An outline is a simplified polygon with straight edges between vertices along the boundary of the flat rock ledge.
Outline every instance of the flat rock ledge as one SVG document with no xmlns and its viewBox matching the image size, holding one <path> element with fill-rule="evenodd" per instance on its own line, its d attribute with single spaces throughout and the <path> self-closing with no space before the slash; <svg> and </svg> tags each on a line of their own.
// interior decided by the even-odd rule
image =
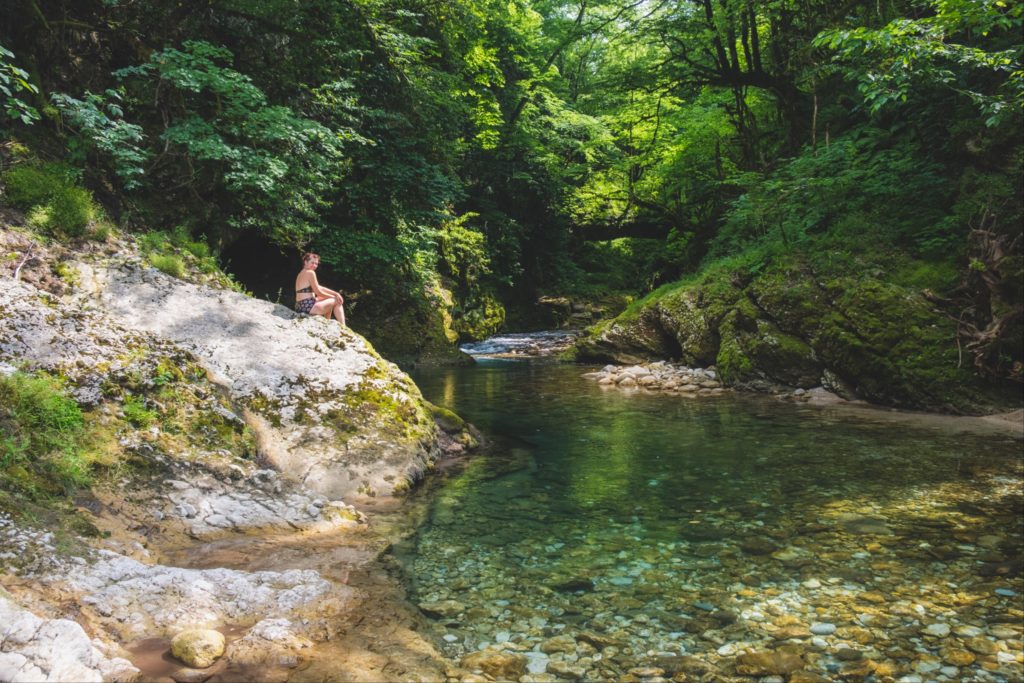
<svg viewBox="0 0 1024 683">
<path fill-rule="evenodd" d="M 64 576 L 51 575 L 42 578 L 45 583 L 64 584 L 71 592 L 79 595 L 84 615 L 125 641 L 154 636 L 171 637 L 182 630 L 233 625 L 251 626 L 264 619 L 313 618 L 327 619 L 342 613 L 351 595 L 351 589 L 331 583 L 314 570 L 263 571 L 251 572 L 221 568 L 193 569 L 145 564 L 112 552 L 100 550 L 92 562 L 76 566 Z"/>
<path fill-rule="evenodd" d="M 19 577 L 16 597 L 0 589 L 0 681 L 133 681 L 139 674 L 119 645 L 155 638 L 169 640 L 189 629 L 231 629 L 234 634 L 223 658 L 233 667 L 264 666 L 285 669 L 297 667 L 307 647 L 336 635 L 357 596 L 355 589 L 326 580 L 318 571 L 307 569 L 280 571 L 244 571 L 224 568 L 194 569 L 144 563 L 108 550 L 87 550 L 71 556 L 55 553 L 53 534 L 16 524 L 10 517 L 0 512 L 0 540 L 25 560 L 20 567 L 6 566 L 6 572 Z M 73 620 L 38 616 L 61 616 L 67 605 L 74 605 Z"/>
<path fill-rule="evenodd" d="M 243 532 L 285 530 L 324 532 L 342 526 L 357 526 L 364 517 L 354 507 L 339 500 L 329 500 L 302 489 L 286 489 L 276 471 L 261 469 L 238 481 L 226 482 L 208 473 L 184 474 L 180 478 L 163 480 L 159 500 L 154 501 L 153 518 L 158 521 L 179 520 L 193 537 L 205 537 L 225 531 Z"/>
</svg>

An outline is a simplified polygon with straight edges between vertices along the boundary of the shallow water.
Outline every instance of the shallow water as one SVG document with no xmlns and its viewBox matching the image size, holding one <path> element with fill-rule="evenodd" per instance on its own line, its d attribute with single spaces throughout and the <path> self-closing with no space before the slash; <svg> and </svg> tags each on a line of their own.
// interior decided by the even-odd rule
<svg viewBox="0 0 1024 683">
<path fill-rule="evenodd" d="M 423 370 L 413 375 L 427 399 L 458 412 L 496 441 L 491 453 L 474 461 L 437 492 L 427 525 L 397 551 L 417 603 L 455 602 L 429 608 L 439 648 L 456 657 L 494 643 L 527 656 L 530 672 L 589 679 L 617 678 L 635 666 L 660 666 L 668 676 L 688 665 L 733 672 L 741 652 L 793 650 L 808 669 L 826 677 L 855 675 L 933 680 L 1021 680 L 1021 636 L 1022 472 L 1020 439 L 996 432 L 968 431 L 959 423 L 887 412 L 814 407 L 741 394 L 696 398 L 608 389 L 580 377 L 586 366 L 485 360 L 474 367 Z M 773 674 L 770 663 L 758 675 Z"/>
</svg>

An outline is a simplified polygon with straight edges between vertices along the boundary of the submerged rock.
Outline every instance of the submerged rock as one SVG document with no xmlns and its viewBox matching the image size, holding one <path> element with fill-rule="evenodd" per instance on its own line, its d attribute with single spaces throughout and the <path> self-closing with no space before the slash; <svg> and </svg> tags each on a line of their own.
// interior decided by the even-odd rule
<svg viewBox="0 0 1024 683">
<path fill-rule="evenodd" d="M 478 670 L 500 681 L 515 681 L 527 673 L 527 657 L 523 655 L 489 649 L 469 654 L 463 657 L 460 662 L 461 667 L 471 670 Z"/>
<path fill-rule="evenodd" d="M 777 651 L 740 654 L 736 659 L 736 668 L 737 672 L 744 675 L 757 676 L 775 675 L 777 674 L 786 675 L 805 667 L 805 662 L 800 655 L 788 652 Z"/>
</svg>

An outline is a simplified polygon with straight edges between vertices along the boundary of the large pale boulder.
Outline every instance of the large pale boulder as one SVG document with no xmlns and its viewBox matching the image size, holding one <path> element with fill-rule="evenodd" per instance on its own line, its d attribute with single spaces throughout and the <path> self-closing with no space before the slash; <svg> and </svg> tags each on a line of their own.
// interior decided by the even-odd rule
<svg viewBox="0 0 1024 683">
<path fill-rule="evenodd" d="M 23 608 L 0 592 L 0 681 L 20 682 L 37 681 L 131 681 L 137 678 L 139 671 L 125 659 L 108 657 L 101 652 L 79 624 L 65 619 L 44 619 Z"/>
<path fill-rule="evenodd" d="M 100 375 L 132 355 L 159 345 L 191 355 L 227 393 L 235 411 L 254 430 L 261 457 L 291 478 L 327 498 L 385 495 L 404 490 L 422 476 L 438 453 L 436 427 L 416 386 L 397 366 L 381 358 L 364 338 L 322 317 L 299 316 L 287 308 L 237 292 L 186 282 L 151 268 L 125 244 L 124 254 L 76 254 L 76 288 L 59 297 L 6 277 L 0 279 L 0 361 Z M 101 401 L 100 381 L 73 387 L 77 399 L 87 403 Z"/>
</svg>

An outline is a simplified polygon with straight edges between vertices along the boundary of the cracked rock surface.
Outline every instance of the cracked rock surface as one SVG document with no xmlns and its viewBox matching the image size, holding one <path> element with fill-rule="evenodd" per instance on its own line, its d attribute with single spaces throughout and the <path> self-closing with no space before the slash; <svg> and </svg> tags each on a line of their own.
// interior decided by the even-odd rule
<svg viewBox="0 0 1024 683">
<path fill-rule="evenodd" d="M 47 681 L 125 681 L 134 679 L 138 670 L 123 658 L 109 658 L 89 637 L 78 623 L 65 619 L 44 619 L 23 608 L 0 592 L 0 680 L 13 683 Z"/>
</svg>

